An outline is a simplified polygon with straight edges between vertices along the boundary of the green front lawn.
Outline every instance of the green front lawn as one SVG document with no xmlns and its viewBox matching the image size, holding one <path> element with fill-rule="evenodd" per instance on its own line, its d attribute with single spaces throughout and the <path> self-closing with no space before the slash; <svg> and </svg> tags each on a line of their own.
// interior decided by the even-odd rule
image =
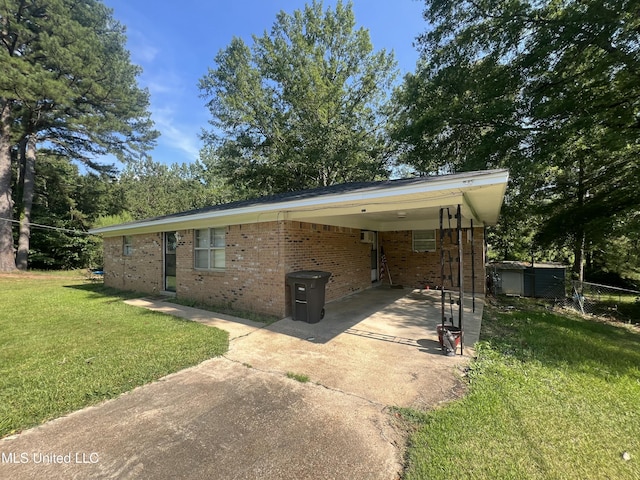
<svg viewBox="0 0 640 480">
<path fill-rule="evenodd" d="M 123 293 L 110 290 L 99 284 L 89 284 L 81 278 L 22 275 L 0 276 L 0 437 L 16 432 L 89 405 L 110 398 L 171 373 L 224 353 L 228 344 L 228 334 L 218 329 L 133 307 L 123 304 Z"/>
<path fill-rule="evenodd" d="M 410 439 L 405 480 L 462 478 L 477 479 L 565 479 L 640 478 L 640 333 L 636 327 L 609 324 L 550 311 L 533 303 L 515 300 L 514 310 L 486 306 L 480 345 L 477 349 L 478 357 L 468 372 L 469 392 L 460 400 L 428 413 L 400 410 L 416 429 Z"/>
</svg>

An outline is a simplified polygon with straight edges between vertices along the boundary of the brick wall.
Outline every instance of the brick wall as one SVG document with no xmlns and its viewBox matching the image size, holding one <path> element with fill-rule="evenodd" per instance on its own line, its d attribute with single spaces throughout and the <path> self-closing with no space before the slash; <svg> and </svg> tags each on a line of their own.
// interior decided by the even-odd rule
<svg viewBox="0 0 640 480">
<path fill-rule="evenodd" d="M 360 242 L 360 230 L 347 228 L 301 222 L 284 222 L 285 265 L 287 273 L 302 270 L 319 270 L 331 272 L 332 275 L 326 287 L 326 300 L 330 301 L 350 294 L 371 287 L 371 273 L 370 259 L 371 245 Z M 291 302 L 287 292 L 287 306 Z"/>
<path fill-rule="evenodd" d="M 384 249 L 393 283 L 401 284 L 406 287 L 423 288 L 428 285 L 432 288 L 441 284 L 441 276 L 439 242 L 439 231 L 436 232 L 436 252 L 414 252 L 412 248 L 412 231 L 380 232 L 380 244 Z M 484 294 L 485 285 L 484 232 L 482 228 L 474 228 L 475 289 L 477 294 Z M 445 288 L 451 288 L 449 265 L 448 259 L 450 255 L 454 281 L 457 285 L 458 266 L 457 265 L 458 249 L 455 243 L 455 230 L 451 240 L 445 235 L 444 249 L 445 257 Z M 472 288 L 471 247 L 469 230 L 463 230 L 463 270 L 465 291 L 470 293 Z M 388 283 L 388 276 L 385 274 L 381 281 Z"/>
<path fill-rule="evenodd" d="M 128 256 L 123 256 L 123 237 L 104 237 L 104 279 L 105 285 L 115 288 L 150 293 L 154 293 L 163 290 L 163 244 L 161 232 L 149 234 L 132 236 L 133 246 L 132 254 Z"/>
<path fill-rule="evenodd" d="M 177 295 L 212 304 L 229 304 L 235 308 L 250 310 L 282 317 L 290 314 L 290 293 L 286 283 L 286 273 L 302 270 L 322 270 L 331 272 L 332 276 L 326 287 L 326 301 L 336 299 L 371 286 L 370 275 L 370 245 L 360 243 L 360 230 L 299 222 L 282 221 L 228 226 L 226 236 L 226 268 L 222 271 L 202 271 L 193 269 L 193 229 L 179 232 L 182 237 L 177 249 Z"/>
<path fill-rule="evenodd" d="M 333 300 L 370 286 L 370 245 L 360 243 L 360 230 L 296 222 L 281 221 L 229 226 L 226 230 L 225 269 L 218 271 L 194 270 L 193 246 L 194 230 L 178 231 L 180 240 L 176 250 L 177 267 L 176 272 L 177 296 L 196 300 L 211 304 L 222 304 L 282 317 L 290 314 L 290 295 L 285 280 L 286 273 L 301 270 L 324 270 L 333 273 L 326 290 L 326 300 Z M 105 284 L 116 288 L 152 293 L 163 291 L 163 259 L 162 232 L 144 235 L 133 235 L 133 255 L 123 256 L 123 237 L 105 237 Z"/>
<path fill-rule="evenodd" d="M 275 222 L 229 226 L 226 230 L 225 269 L 221 271 L 194 270 L 193 248 L 194 230 L 184 230 L 179 232 L 182 238 L 177 247 L 177 295 L 211 304 L 221 304 L 230 305 L 237 309 L 250 310 L 281 317 L 285 316 L 284 304 L 285 274 L 282 251 L 283 247 L 280 233 L 282 226 Z"/>
<path fill-rule="evenodd" d="M 371 287 L 371 245 L 360 242 L 360 230 L 301 222 L 282 221 L 230 226 L 226 228 L 226 269 L 219 271 L 194 270 L 193 230 L 179 230 L 180 240 L 176 249 L 177 263 L 177 296 L 196 300 L 211 304 L 227 304 L 237 308 L 283 317 L 290 314 L 290 293 L 285 281 L 286 273 L 302 270 L 321 270 L 331 272 L 332 276 L 326 288 L 326 300 L 330 301 Z M 123 256 L 122 237 L 104 238 L 105 260 L 105 283 L 112 287 L 151 293 L 163 291 L 163 266 L 162 233 L 133 235 L 133 252 L 131 256 Z M 438 251 L 419 253 L 412 251 L 412 231 L 384 232 L 379 234 L 380 244 L 384 247 L 393 282 L 409 287 L 435 286 L 440 284 L 440 259 Z M 475 229 L 476 276 L 476 292 L 484 292 L 483 229 Z M 465 261 L 465 291 L 471 290 L 470 246 L 466 231 L 463 237 Z M 452 258 L 457 258 L 457 248 L 446 240 L 445 245 L 451 252 Z M 386 274 L 381 280 L 388 283 Z M 454 279 L 457 273 L 454 262 Z"/>
</svg>

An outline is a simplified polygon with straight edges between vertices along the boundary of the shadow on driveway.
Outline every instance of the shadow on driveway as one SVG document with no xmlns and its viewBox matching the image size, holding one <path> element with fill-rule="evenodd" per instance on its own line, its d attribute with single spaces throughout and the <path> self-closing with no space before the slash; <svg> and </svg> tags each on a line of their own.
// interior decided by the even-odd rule
<svg viewBox="0 0 640 480">
<path fill-rule="evenodd" d="M 280 374 L 292 373 L 305 375 L 323 386 L 360 397 L 381 405 L 392 405 L 423 408 L 449 397 L 449 392 L 456 390 L 459 381 L 453 369 L 468 362 L 468 356 L 446 357 L 441 351 L 435 327 L 441 322 L 440 292 L 393 289 L 378 286 L 326 305 L 326 315 L 320 322 L 313 324 L 285 318 L 253 333 L 237 338 L 231 342 L 227 358 L 259 369 Z M 481 309 L 477 309 L 475 314 L 468 313 L 468 326 L 479 329 Z M 466 354 L 474 354 L 467 347 Z"/>
<path fill-rule="evenodd" d="M 290 316 L 267 327 L 271 331 L 318 343 L 327 343 L 343 333 L 365 336 L 369 338 L 418 346 L 433 354 L 428 340 L 434 340 L 438 346 L 436 332 L 436 326 L 441 323 L 441 292 L 436 290 L 422 290 L 392 289 L 384 285 L 366 290 L 327 304 L 325 317 L 319 323 L 311 324 L 301 321 L 294 321 Z M 475 298 L 475 313 L 472 307 L 472 301 L 469 297 L 465 302 L 464 320 L 465 344 L 471 346 L 478 341 L 483 307 L 483 298 Z M 447 317 L 453 315 L 456 325 L 458 320 L 458 306 L 446 302 L 445 307 Z"/>
</svg>

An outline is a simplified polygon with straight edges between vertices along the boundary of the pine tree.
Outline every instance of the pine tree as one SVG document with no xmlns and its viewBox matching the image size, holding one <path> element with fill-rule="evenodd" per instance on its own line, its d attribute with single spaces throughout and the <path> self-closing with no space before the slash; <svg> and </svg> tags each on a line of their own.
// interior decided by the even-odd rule
<svg viewBox="0 0 640 480">
<path fill-rule="evenodd" d="M 143 154 L 157 136 L 150 121 L 148 92 L 137 87 L 139 68 L 132 64 L 125 46 L 124 28 L 112 18 L 111 10 L 96 0 L 77 1 L 69 0 L 6 0 L 0 6 L 0 83 L 0 271 L 15 269 L 10 219 L 13 213 L 11 166 L 12 154 L 22 142 L 25 155 L 13 156 L 23 163 L 20 170 L 27 175 L 20 178 L 21 190 L 28 197 L 20 199 L 21 241 L 19 248 L 21 266 L 26 267 L 30 194 L 33 180 L 29 175 L 37 175 L 37 145 L 44 145 L 47 151 L 99 170 L 107 169 L 95 161 L 96 157 L 109 153 L 121 159 Z"/>
</svg>

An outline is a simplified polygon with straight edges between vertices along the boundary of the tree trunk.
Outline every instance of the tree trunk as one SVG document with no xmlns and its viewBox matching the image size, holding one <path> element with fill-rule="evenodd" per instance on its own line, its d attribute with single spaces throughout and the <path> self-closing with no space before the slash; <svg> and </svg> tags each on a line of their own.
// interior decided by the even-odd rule
<svg viewBox="0 0 640 480">
<path fill-rule="evenodd" d="M 584 158 L 580 157 L 578 164 L 578 174 L 577 197 L 578 209 L 579 215 L 575 229 L 574 260 L 573 271 L 580 282 L 584 282 L 584 259 L 586 235 L 584 223 L 584 216 L 585 198 L 586 194 L 584 182 L 585 170 L 585 165 Z"/>
<path fill-rule="evenodd" d="M 585 245 L 585 234 L 583 230 L 580 235 L 576 240 L 574 248 L 574 260 L 573 271 L 576 275 L 578 280 L 583 283 L 584 280 L 584 259 L 585 253 L 584 249 Z"/>
<path fill-rule="evenodd" d="M 12 271 L 16 269 L 13 247 L 12 227 L 13 213 L 13 204 L 11 192 L 11 179 L 12 175 L 11 168 L 11 105 L 6 101 L 0 102 L 0 272 Z"/>
<path fill-rule="evenodd" d="M 30 233 L 31 211 L 33 202 L 35 175 L 36 153 L 36 136 L 33 134 L 28 137 L 23 154 L 22 162 L 24 166 L 24 172 L 22 178 L 22 199 L 20 211 L 20 219 L 18 248 L 16 256 L 16 265 L 19 270 L 27 270 L 28 266 L 28 259 L 30 240 Z"/>
</svg>

